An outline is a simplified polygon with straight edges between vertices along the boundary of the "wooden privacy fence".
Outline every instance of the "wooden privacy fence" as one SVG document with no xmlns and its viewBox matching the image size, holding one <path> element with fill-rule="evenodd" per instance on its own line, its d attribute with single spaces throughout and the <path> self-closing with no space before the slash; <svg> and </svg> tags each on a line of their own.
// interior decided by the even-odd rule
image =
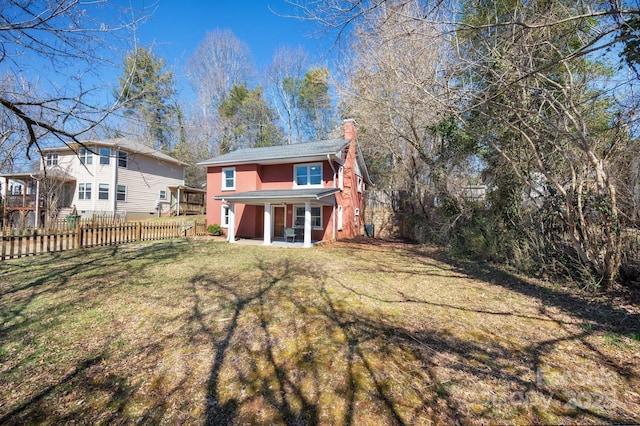
<svg viewBox="0 0 640 426">
<path fill-rule="evenodd" d="M 54 252 L 139 241 L 145 241 L 197 236 L 206 234 L 206 223 L 195 222 L 171 222 L 157 223 L 133 222 L 118 224 L 95 226 L 78 224 L 75 228 L 66 230 L 48 231 L 37 230 L 25 235 L 1 235 L 0 259 L 2 260 Z"/>
</svg>

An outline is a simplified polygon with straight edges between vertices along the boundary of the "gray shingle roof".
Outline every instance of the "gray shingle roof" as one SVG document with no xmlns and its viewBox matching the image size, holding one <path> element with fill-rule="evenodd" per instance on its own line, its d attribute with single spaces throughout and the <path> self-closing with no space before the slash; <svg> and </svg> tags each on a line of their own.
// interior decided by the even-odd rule
<svg viewBox="0 0 640 426">
<path fill-rule="evenodd" d="M 340 138 L 336 139 L 294 144 L 241 149 L 198 163 L 198 165 L 224 165 L 271 161 L 275 160 L 322 156 L 331 154 L 335 154 L 349 144 L 349 141 Z"/>
<path fill-rule="evenodd" d="M 114 139 L 96 140 L 91 140 L 81 141 L 82 144 L 86 144 L 88 146 L 93 145 L 117 148 L 130 152 L 142 154 L 169 162 L 183 165 L 187 165 L 187 164 L 142 143 L 128 138 L 112 138 Z M 57 151 L 61 149 L 69 149 L 66 147 L 53 147 L 42 149 L 43 152 L 50 151 Z"/>
</svg>

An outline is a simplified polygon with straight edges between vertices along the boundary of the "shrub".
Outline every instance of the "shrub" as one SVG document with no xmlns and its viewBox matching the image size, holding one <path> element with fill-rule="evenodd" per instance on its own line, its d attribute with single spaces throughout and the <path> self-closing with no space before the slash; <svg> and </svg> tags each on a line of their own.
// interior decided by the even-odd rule
<svg viewBox="0 0 640 426">
<path fill-rule="evenodd" d="M 218 224 L 212 224 L 207 227 L 207 230 L 210 234 L 214 236 L 218 236 L 222 235 L 222 229 L 220 225 Z"/>
</svg>

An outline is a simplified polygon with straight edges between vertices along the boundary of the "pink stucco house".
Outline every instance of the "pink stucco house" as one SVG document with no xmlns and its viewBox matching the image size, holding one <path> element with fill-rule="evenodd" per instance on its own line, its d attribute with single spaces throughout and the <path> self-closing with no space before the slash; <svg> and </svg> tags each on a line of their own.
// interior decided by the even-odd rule
<svg viewBox="0 0 640 426">
<path fill-rule="evenodd" d="M 233 242 L 238 238 L 263 239 L 265 245 L 275 241 L 284 241 L 293 231 L 296 240 L 311 248 L 313 242 L 349 238 L 362 234 L 361 212 L 365 186 L 371 183 L 362 154 L 358 146 L 354 120 L 344 120 L 344 138 L 288 145 L 242 149 L 198 163 L 207 167 L 207 196 L 206 207 L 208 224 L 219 224 L 224 228 L 229 242 Z"/>
</svg>

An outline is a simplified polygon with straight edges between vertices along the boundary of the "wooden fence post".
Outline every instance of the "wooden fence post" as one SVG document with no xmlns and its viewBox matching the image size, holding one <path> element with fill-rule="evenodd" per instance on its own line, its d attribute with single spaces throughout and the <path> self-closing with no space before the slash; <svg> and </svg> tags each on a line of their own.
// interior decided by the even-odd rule
<svg viewBox="0 0 640 426">
<path fill-rule="evenodd" d="M 82 231 L 81 226 L 81 222 L 78 218 L 76 221 L 75 232 L 75 249 L 80 249 L 82 244 L 82 240 L 81 233 Z"/>
<path fill-rule="evenodd" d="M 137 222 L 136 225 L 136 230 L 135 241 L 141 241 L 142 237 L 142 226 L 141 222 Z"/>
</svg>

